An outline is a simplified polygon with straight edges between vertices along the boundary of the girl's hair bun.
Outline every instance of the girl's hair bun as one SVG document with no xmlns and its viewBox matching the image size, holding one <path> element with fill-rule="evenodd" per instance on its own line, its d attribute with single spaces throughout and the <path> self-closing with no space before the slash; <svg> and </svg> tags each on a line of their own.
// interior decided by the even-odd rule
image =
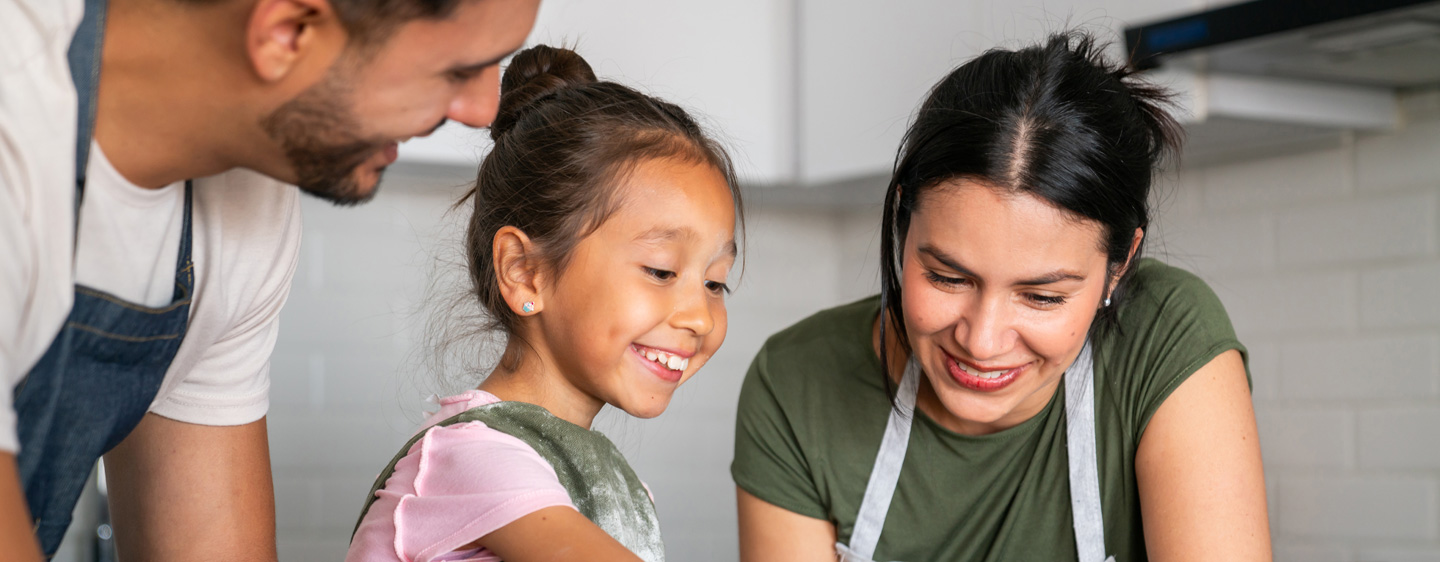
<svg viewBox="0 0 1440 562">
<path fill-rule="evenodd" d="M 497 140 L 512 128 L 528 112 L 544 100 L 567 88 L 594 83 L 598 80 L 590 65 L 577 53 L 570 49 L 553 47 L 546 45 L 538 45 L 518 52 L 504 72 L 501 82 L 501 93 L 497 114 L 490 128 L 492 138 Z"/>
</svg>

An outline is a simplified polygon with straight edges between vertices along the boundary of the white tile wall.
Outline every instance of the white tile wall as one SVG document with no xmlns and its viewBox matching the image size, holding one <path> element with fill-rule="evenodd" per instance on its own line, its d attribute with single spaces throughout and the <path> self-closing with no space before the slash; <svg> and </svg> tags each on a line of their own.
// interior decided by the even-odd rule
<svg viewBox="0 0 1440 562">
<path fill-rule="evenodd" d="M 1221 296 L 1243 341 L 1250 347 L 1255 403 L 1267 473 L 1275 559 L 1281 562 L 1440 561 L 1440 288 L 1440 121 L 1432 116 L 1391 134 L 1342 138 L 1329 148 L 1185 170 L 1171 189 L 1186 195 L 1170 197 L 1154 231 L 1162 256 L 1203 276 Z"/>
<path fill-rule="evenodd" d="M 1225 302 L 1239 334 L 1252 351 L 1254 394 L 1265 458 L 1277 561 L 1440 561 L 1440 223 L 1440 121 L 1426 121 L 1388 135 L 1351 137 L 1329 148 L 1194 169 L 1168 176 L 1151 242 L 1152 254 L 1193 270 L 1208 281 Z M 422 417 L 423 397 L 443 385 L 422 370 L 416 334 L 425 317 L 426 287 L 438 277 L 432 254 L 458 243 L 445 209 L 459 192 L 435 187 L 432 179 L 393 177 L 377 201 L 355 209 L 335 209 L 306 200 L 306 246 L 273 362 L 274 396 L 271 421 L 282 561 L 339 560 L 370 480 Z M 730 304 L 730 336 L 716 359 L 678 393 L 666 415 L 646 422 L 607 412 L 596 424 L 619 444 L 656 493 L 671 560 L 736 560 L 733 485 L 728 477 L 735 401 L 741 378 L 754 352 L 768 335 L 816 310 L 866 295 L 876 288 L 879 207 L 840 210 L 751 207 L 744 276 Z"/>
</svg>

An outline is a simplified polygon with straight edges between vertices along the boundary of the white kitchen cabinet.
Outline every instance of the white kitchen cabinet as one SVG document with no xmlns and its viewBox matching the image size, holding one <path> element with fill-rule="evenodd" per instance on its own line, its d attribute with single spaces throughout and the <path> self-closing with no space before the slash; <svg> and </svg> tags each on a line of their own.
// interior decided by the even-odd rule
<svg viewBox="0 0 1440 562">
<path fill-rule="evenodd" d="M 1203 6 L 1199 0 L 1018 1 L 1004 2 L 925 0 L 731 0 L 716 2 L 683 0 L 544 0 L 531 42 L 575 45 L 601 76 L 635 86 L 675 102 L 700 115 L 732 150 L 743 179 L 751 185 L 810 186 L 834 184 L 888 172 L 912 112 L 935 81 L 961 62 L 989 48 L 1032 43 L 1052 31 L 1080 25 L 1104 34 L 1117 44 L 1123 23 L 1157 19 Z M 473 165 L 488 146 L 485 134 L 449 124 L 432 138 L 413 141 L 401 149 L 403 161 Z"/>
</svg>

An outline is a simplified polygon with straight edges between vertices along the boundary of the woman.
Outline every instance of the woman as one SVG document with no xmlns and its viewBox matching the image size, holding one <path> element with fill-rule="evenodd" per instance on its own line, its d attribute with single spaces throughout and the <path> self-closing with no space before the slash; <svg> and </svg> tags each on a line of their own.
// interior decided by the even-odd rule
<svg viewBox="0 0 1440 562">
<path fill-rule="evenodd" d="M 743 561 L 934 560 L 1268 560 L 1270 555 L 1263 476 L 1244 355 L 1220 302 L 1205 284 L 1189 273 L 1140 257 L 1149 218 L 1146 202 L 1157 163 L 1176 149 L 1178 125 L 1160 108 L 1166 94 L 1106 65 L 1090 37 L 1071 33 L 1020 51 L 989 51 L 952 72 L 933 89 L 908 132 L 886 198 L 882 232 L 882 294 L 817 314 L 772 337 L 757 355 L 742 389 L 732 473 L 737 484 Z"/>
</svg>

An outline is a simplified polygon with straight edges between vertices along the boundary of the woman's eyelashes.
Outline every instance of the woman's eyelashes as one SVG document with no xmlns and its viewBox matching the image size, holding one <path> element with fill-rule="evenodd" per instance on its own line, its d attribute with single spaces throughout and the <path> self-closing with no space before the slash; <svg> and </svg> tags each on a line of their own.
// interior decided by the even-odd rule
<svg viewBox="0 0 1440 562">
<path fill-rule="evenodd" d="M 969 288 L 973 286 L 973 282 L 966 278 L 945 276 L 933 271 L 927 271 L 923 274 L 930 282 L 943 289 L 952 290 Z M 1045 309 L 1060 307 L 1067 302 L 1067 297 L 1062 295 L 1054 295 L 1034 293 L 1026 293 L 1022 296 L 1035 307 Z"/>
<path fill-rule="evenodd" d="M 1040 308 L 1052 308 L 1061 306 L 1067 301 L 1067 297 L 1056 295 L 1044 295 L 1032 293 L 1027 293 L 1026 298 Z"/>
<path fill-rule="evenodd" d="M 932 284 L 946 288 L 964 288 L 970 286 L 970 281 L 964 278 L 952 277 L 941 275 L 933 271 L 927 271 L 923 274 Z"/>
</svg>

